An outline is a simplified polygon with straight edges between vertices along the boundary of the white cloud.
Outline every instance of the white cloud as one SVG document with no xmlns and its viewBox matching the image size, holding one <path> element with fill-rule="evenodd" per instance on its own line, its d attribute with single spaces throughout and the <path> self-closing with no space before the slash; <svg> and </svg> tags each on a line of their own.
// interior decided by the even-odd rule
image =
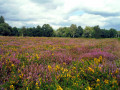
<svg viewBox="0 0 120 90">
<path fill-rule="evenodd" d="M 60 26 L 67 26 L 73 23 L 74 24 L 80 25 L 84 27 L 86 26 L 90 26 L 99 25 L 104 28 L 109 28 L 112 26 L 117 29 L 120 28 L 112 25 L 110 24 L 119 24 L 119 20 L 118 22 L 120 15 L 120 10 L 119 5 L 120 1 L 118 0 L 22 0 L 1 0 L 0 3 L 0 15 L 3 15 L 8 23 L 13 26 L 21 27 L 26 25 L 27 26 L 33 26 L 42 25 L 46 23 L 50 24 L 54 28 L 56 29 L 57 28 Z M 77 14 L 75 13 L 76 11 L 77 13 Z"/>
</svg>

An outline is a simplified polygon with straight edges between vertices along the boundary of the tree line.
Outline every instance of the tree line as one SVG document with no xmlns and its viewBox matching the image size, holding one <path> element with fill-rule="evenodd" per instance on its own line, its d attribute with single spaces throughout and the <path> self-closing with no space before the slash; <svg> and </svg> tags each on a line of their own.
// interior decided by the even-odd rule
<svg viewBox="0 0 120 90">
<path fill-rule="evenodd" d="M 86 26 L 84 29 L 80 26 L 74 25 L 76 24 L 71 24 L 71 26 L 69 27 L 61 27 L 56 30 L 53 29 L 52 26 L 51 26 L 48 24 L 44 24 L 43 26 L 39 26 L 39 24 L 37 27 L 27 28 L 24 26 L 22 28 L 12 27 L 10 25 L 6 23 L 3 16 L 1 16 L 0 19 L 0 36 L 23 36 L 38 37 L 74 37 L 72 38 L 76 37 L 75 38 L 79 37 L 92 38 L 111 38 L 120 37 L 120 31 L 116 31 L 118 30 L 112 28 L 108 30 L 106 29 L 102 29 L 98 26 L 100 25 L 92 26 L 94 27 Z"/>
</svg>

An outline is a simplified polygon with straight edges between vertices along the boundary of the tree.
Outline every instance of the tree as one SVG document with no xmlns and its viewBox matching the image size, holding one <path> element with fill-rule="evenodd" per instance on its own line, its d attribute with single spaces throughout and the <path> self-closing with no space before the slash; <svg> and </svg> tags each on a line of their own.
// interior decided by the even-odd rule
<svg viewBox="0 0 120 90">
<path fill-rule="evenodd" d="M 3 23 L 5 23 L 4 18 L 2 15 L 0 18 L 0 24 Z"/>
<path fill-rule="evenodd" d="M 83 33 L 83 28 L 80 26 L 79 25 L 76 31 L 75 36 L 76 37 L 81 37 Z"/>
<path fill-rule="evenodd" d="M 77 26 L 75 24 L 71 24 L 70 29 L 71 36 L 74 38 L 75 36 L 75 34 L 77 30 Z"/>
<path fill-rule="evenodd" d="M 53 29 L 49 24 L 45 24 L 42 26 L 43 34 L 45 37 L 51 37 L 53 34 Z"/>
<path fill-rule="evenodd" d="M 70 37 L 71 36 L 70 29 L 69 27 L 59 27 L 61 28 L 57 29 L 56 34 L 56 36 L 61 37 Z"/>
<path fill-rule="evenodd" d="M 94 37 L 97 38 L 101 38 L 101 30 L 98 24 L 97 26 L 95 26 L 93 27 L 94 31 Z"/>
<path fill-rule="evenodd" d="M 18 35 L 18 31 L 17 27 L 13 27 L 12 30 L 11 35 L 14 36 L 18 36 L 19 34 Z"/>
<path fill-rule="evenodd" d="M 22 37 L 26 36 L 26 32 L 25 34 L 26 30 L 25 26 L 24 25 L 21 29 L 21 33 Z"/>
<path fill-rule="evenodd" d="M 93 37 L 93 33 L 94 31 L 93 27 L 88 26 L 87 25 L 83 31 L 83 36 L 87 38 Z"/>
<path fill-rule="evenodd" d="M 39 37 L 43 36 L 43 32 L 41 26 L 38 25 L 35 31 L 36 35 L 37 36 L 41 36 Z"/>
<path fill-rule="evenodd" d="M 11 34 L 12 28 L 6 23 L 1 23 L 0 26 L 0 35 L 6 36 L 10 36 Z"/>
<path fill-rule="evenodd" d="M 110 34 L 109 35 L 109 30 L 103 29 L 101 29 L 101 38 L 109 38 Z"/>
<path fill-rule="evenodd" d="M 117 33 L 118 32 L 114 29 L 112 27 L 109 31 L 110 35 L 110 38 L 112 38 L 116 37 Z"/>
</svg>

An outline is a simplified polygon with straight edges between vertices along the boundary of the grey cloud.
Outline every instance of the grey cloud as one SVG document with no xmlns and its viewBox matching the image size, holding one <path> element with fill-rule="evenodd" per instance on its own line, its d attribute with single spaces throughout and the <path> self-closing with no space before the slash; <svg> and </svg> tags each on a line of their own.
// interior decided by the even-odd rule
<svg viewBox="0 0 120 90">
<path fill-rule="evenodd" d="M 103 27 L 110 29 L 110 28 L 114 28 L 118 30 L 120 30 L 120 21 L 119 23 L 120 19 L 120 18 L 114 17 L 112 18 L 108 18 L 110 19 L 106 20 L 107 24 Z"/>
<path fill-rule="evenodd" d="M 118 16 L 120 15 L 120 13 L 118 12 L 110 12 L 98 11 L 93 11 L 88 9 L 84 9 L 84 11 L 90 14 L 99 15 L 105 17 Z"/>
<path fill-rule="evenodd" d="M 57 7 L 57 5 L 52 1 L 54 0 L 30 0 L 33 2 L 41 6 L 45 5 L 44 6 L 45 8 L 50 9 L 56 9 Z"/>
<path fill-rule="evenodd" d="M 32 0 L 30 1 L 42 4 L 49 3 L 53 1 L 54 0 Z"/>
</svg>

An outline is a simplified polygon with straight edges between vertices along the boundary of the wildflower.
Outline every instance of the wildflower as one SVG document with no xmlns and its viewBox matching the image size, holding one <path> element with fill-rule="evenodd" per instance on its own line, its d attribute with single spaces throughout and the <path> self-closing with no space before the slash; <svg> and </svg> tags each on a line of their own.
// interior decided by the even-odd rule
<svg viewBox="0 0 120 90">
<path fill-rule="evenodd" d="M 98 84 L 97 82 L 96 86 L 100 86 L 99 82 Z"/>
<path fill-rule="evenodd" d="M 10 85 L 10 89 L 14 89 L 14 86 L 12 85 Z"/>
<path fill-rule="evenodd" d="M 52 53 L 52 57 L 54 54 L 55 53 Z"/>
<path fill-rule="evenodd" d="M 36 88 L 39 89 L 38 85 Z"/>
<path fill-rule="evenodd" d="M 16 65 L 12 64 L 10 65 L 13 67 Z"/>
<path fill-rule="evenodd" d="M 66 65 L 65 61 L 64 63 L 63 61 L 63 65 Z"/>
<path fill-rule="evenodd" d="M 102 56 L 100 56 L 99 59 L 102 64 Z"/>
<path fill-rule="evenodd" d="M 71 77 L 72 76 L 68 73 L 67 72 L 67 77 Z"/>
<path fill-rule="evenodd" d="M 117 70 L 116 69 L 115 74 L 119 73 L 118 67 Z"/>
<path fill-rule="evenodd" d="M 94 70 L 90 67 L 88 67 L 88 70 L 94 73 Z"/>
<path fill-rule="evenodd" d="M 58 65 L 56 65 L 55 69 L 56 71 L 60 69 L 60 66 Z"/>
<path fill-rule="evenodd" d="M 118 84 L 117 81 L 118 80 L 113 80 L 112 84 L 116 84 L 114 83 Z"/>
<path fill-rule="evenodd" d="M 100 79 L 95 80 L 98 82 L 100 82 Z"/>
<path fill-rule="evenodd" d="M 85 87 L 85 90 L 92 90 L 92 89 L 89 85 L 86 89 Z"/>
<path fill-rule="evenodd" d="M 101 67 L 99 67 L 100 72 L 101 71 Z"/>
<path fill-rule="evenodd" d="M 39 57 L 38 54 L 36 54 L 36 58 L 38 61 Z"/>
<path fill-rule="evenodd" d="M 72 67 L 73 70 L 77 69 L 75 68 L 77 67 Z"/>
<path fill-rule="evenodd" d="M 107 84 L 109 83 L 109 81 L 105 79 L 104 83 Z"/>
<path fill-rule="evenodd" d="M 28 88 L 28 86 L 26 90 L 30 90 Z"/>
<path fill-rule="evenodd" d="M 57 85 L 57 89 L 55 90 L 64 90 L 59 86 L 61 85 Z"/>
<path fill-rule="evenodd" d="M 52 68 L 49 64 L 48 66 L 48 70 L 51 71 L 52 69 Z"/>
<path fill-rule="evenodd" d="M 56 65 L 56 68 L 59 69 L 60 68 L 59 65 Z"/>
<path fill-rule="evenodd" d="M 38 86 L 38 83 L 36 81 L 36 86 Z"/>
</svg>

